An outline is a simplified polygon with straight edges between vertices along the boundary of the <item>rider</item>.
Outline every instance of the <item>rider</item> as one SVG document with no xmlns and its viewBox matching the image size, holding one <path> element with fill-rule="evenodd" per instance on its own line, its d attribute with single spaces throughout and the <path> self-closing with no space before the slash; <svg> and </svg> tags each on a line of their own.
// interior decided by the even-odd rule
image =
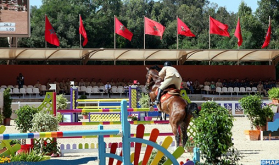
<svg viewBox="0 0 279 165">
<path fill-rule="evenodd" d="M 162 91 L 170 85 L 174 84 L 176 88 L 176 89 L 180 90 L 180 86 L 181 86 L 182 79 L 180 75 L 177 70 L 173 67 L 171 66 L 171 62 L 167 61 L 164 64 L 164 66 L 160 72 L 159 71 L 159 76 L 163 78 L 164 78 L 164 80 L 161 84 L 161 85 L 158 89 L 158 93 L 155 102 L 155 103 L 157 106 L 160 102 L 161 95 Z"/>
</svg>

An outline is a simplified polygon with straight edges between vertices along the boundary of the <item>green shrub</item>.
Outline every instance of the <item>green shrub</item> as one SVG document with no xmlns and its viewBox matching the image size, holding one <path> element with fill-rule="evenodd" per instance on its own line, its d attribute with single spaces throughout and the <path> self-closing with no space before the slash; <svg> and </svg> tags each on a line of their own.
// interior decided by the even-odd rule
<svg viewBox="0 0 279 165">
<path fill-rule="evenodd" d="M 270 100 L 275 99 L 279 99 L 279 88 L 275 87 L 272 88 L 268 90 L 268 95 L 269 99 L 272 99 Z"/>
<path fill-rule="evenodd" d="M 232 131 L 231 131 L 233 124 L 233 117 L 228 110 L 223 107 L 219 106 L 216 102 L 209 102 L 202 103 L 202 109 L 200 112 L 200 116 L 193 121 L 196 131 L 194 137 L 195 141 L 195 145 L 200 148 L 201 152 L 201 157 L 205 159 L 205 164 L 216 164 L 224 161 L 225 160 L 222 155 L 226 154 L 233 145 L 232 140 Z"/>
<path fill-rule="evenodd" d="M 11 157 L 11 162 L 38 162 L 46 160 L 46 158 L 42 155 L 33 150 L 32 149 L 29 153 L 23 152 L 21 152 L 21 153 Z"/>
<path fill-rule="evenodd" d="M 141 108 L 149 108 L 150 106 L 150 98 L 148 94 L 141 93 L 141 97 L 138 102 L 140 104 Z"/>
<path fill-rule="evenodd" d="M 32 131 L 35 132 L 43 132 L 58 131 L 59 123 L 59 118 L 54 116 L 54 115 L 48 113 L 48 112 L 47 108 L 46 110 L 43 110 L 38 113 L 35 114 L 32 120 L 33 125 L 32 127 Z M 42 138 L 39 145 L 40 151 L 41 153 L 45 153 L 44 148 L 45 150 L 45 146 L 44 139 Z M 55 142 L 55 147 L 51 146 L 53 150 L 53 153 L 58 153 L 56 152 L 58 148 L 56 143 Z"/>
<path fill-rule="evenodd" d="M 31 130 L 32 126 L 32 122 L 29 121 L 32 121 L 34 114 L 38 113 L 38 109 L 34 107 L 30 107 L 29 105 L 26 105 L 21 107 L 14 113 L 17 115 L 17 118 L 15 119 L 16 129 L 20 131 L 21 132 L 26 133 L 26 132 Z"/>
<path fill-rule="evenodd" d="M 63 94 L 61 94 L 56 97 L 57 106 L 57 110 L 63 110 L 67 108 L 67 100 L 68 102 L 67 98 L 65 98 Z"/>
<path fill-rule="evenodd" d="M 6 118 L 10 118 L 12 114 L 12 110 L 11 106 L 12 100 L 10 94 L 10 88 L 8 88 L 4 90 L 3 95 L 3 104 L 4 102 L 3 109 L 3 116 Z"/>
<path fill-rule="evenodd" d="M 78 98 L 81 99 L 87 99 L 87 96 L 86 95 L 82 95 Z"/>
</svg>

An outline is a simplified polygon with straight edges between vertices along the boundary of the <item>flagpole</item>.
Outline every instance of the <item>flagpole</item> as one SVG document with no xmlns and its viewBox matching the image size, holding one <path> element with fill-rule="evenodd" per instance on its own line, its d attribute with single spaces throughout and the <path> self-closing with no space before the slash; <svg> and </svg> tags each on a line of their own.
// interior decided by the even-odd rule
<svg viewBox="0 0 279 165">
<path fill-rule="evenodd" d="M 178 36 L 178 22 L 177 24 L 177 50 L 178 48 L 178 43 L 179 45 Z M 175 18 L 177 18 L 177 22 L 178 20 L 178 16 Z"/>
<path fill-rule="evenodd" d="M 80 48 L 82 48 L 81 41 L 81 33 L 79 34 L 80 38 Z M 79 13 L 79 15 L 79 27 L 81 24 L 80 20 L 81 16 Z"/>
<path fill-rule="evenodd" d="M 45 48 L 47 48 L 47 43 L 45 38 Z M 46 13 L 45 15 L 45 24 L 46 22 Z M 45 30 L 46 30 L 46 29 L 45 28 Z"/>
<path fill-rule="evenodd" d="M 268 29 L 271 25 L 271 17 L 269 15 L 269 26 Z M 269 43 L 268 46 L 265 48 L 268 49 Z"/>
<path fill-rule="evenodd" d="M 116 49 L 116 39 L 115 26 L 115 14 L 114 16 L 114 49 Z"/>
<path fill-rule="evenodd" d="M 145 18 L 144 20 L 144 50 L 145 48 Z"/>
<path fill-rule="evenodd" d="M 209 50 L 210 48 L 210 14 L 209 16 Z"/>
</svg>

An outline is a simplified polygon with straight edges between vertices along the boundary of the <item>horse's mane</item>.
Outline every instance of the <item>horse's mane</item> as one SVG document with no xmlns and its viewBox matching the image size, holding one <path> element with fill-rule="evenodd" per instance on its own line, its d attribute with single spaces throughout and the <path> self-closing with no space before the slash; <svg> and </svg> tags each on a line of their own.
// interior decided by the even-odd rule
<svg viewBox="0 0 279 165">
<path fill-rule="evenodd" d="M 152 66 L 148 69 L 154 69 L 158 71 L 159 73 L 161 70 L 161 68 L 159 66 L 155 65 L 156 66 Z"/>
</svg>

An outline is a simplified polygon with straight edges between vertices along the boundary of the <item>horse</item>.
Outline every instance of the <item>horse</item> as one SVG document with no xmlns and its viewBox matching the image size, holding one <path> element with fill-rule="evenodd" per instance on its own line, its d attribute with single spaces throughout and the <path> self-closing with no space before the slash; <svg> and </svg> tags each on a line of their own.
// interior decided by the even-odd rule
<svg viewBox="0 0 279 165">
<path fill-rule="evenodd" d="M 182 133 L 183 139 L 183 147 L 184 147 L 188 139 L 187 131 L 190 121 L 192 117 L 196 118 L 199 114 L 199 110 L 197 104 L 195 103 L 189 103 L 181 97 L 179 91 L 174 90 L 170 90 L 170 88 L 176 89 L 174 85 L 170 85 L 170 86 L 166 88 L 162 94 L 169 93 L 169 97 L 167 98 L 157 106 L 158 110 L 165 113 L 169 115 L 169 122 L 171 126 L 172 130 L 173 135 L 174 134 L 176 142 L 176 146 L 179 146 L 180 141 L 181 137 L 179 129 L 179 125 Z M 157 88 L 158 88 L 163 80 L 158 74 L 160 70 L 159 66 L 154 66 L 150 68 L 146 67 L 147 71 L 146 78 L 147 79 L 145 87 L 149 92 L 149 96 L 151 100 L 151 104 L 154 103 L 157 94 L 156 93 Z M 162 98 L 164 97 L 163 95 Z"/>
</svg>

